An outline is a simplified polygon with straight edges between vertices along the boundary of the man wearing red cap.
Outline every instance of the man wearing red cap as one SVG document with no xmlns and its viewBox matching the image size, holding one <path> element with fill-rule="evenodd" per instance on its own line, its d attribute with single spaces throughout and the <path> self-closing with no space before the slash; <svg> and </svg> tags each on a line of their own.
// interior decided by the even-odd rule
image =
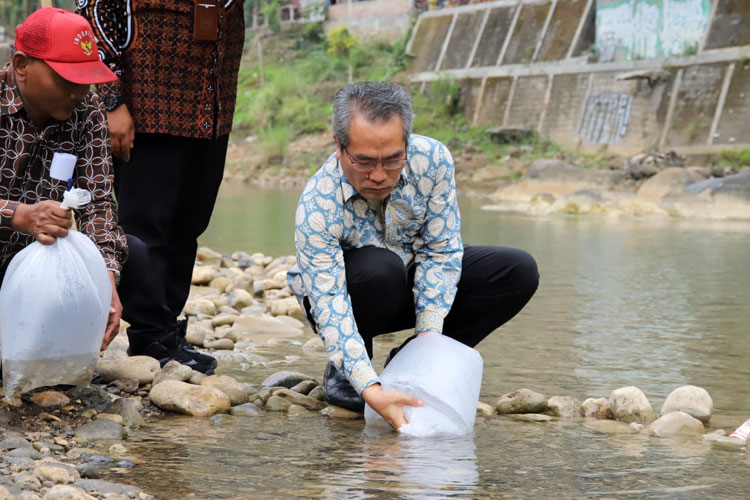
<svg viewBox="0 0 750 500">
<path fill-rule="evenodd" d="M 90 20 L 99 41 L 100 56 L 120 76 L 117 82 L 98 85 L 97 90 L 105 104 L 115 158 L 117 191 L 120 222 L 127 233 L 137 236 L 146 246 L 148 256 L 135 274 L 149 277 L 138 284 L 137 293 L 128 296 L 122 288 L 124 315 L 129 324 L 130 353 L 152 356 L 163 362 L 174 359 L 204 373 L 213 370 L 217 360 L 195 350 L 185 340 L 187 321 L 178 319 L 188 298 L 199 238 L 208 225 L 222 178 L 237 89 L 237 77 L 244 39 L 243 0 L 77 0 L 79 12 Z"/>
<path fill-rule="evenodd" d="M 70 212 L 59 207 L 68 183 L 50 177 L 50 167 L 56 154 L 67 153 L 76 157 L 72 180 L 74 185 L 92 192 L 92 203 L 75 213 L 78 228 L 92 239 L 103 255 L 113 286 L 112 302 L 103 347 L 117 334 L 122 310 L 116 289 L 116 283 L 127 254 L 126 236 L 118 225 L 116 208 L 112 198 L 112 169 L 106 118 L 96 97 L 89 90 L 90 85 L 116 80 L 116 76 L 98 59 L 96 40 L 89 24 L 83 17 L 61 9 L 45 8 L 32 14 L 17 29 L 12 61 L 0 71 L 0 281 L 13 256 L 36 239 L 43 244 L 52 244 L 57 237 L 65 237 L 71 225 Z"/>
</svg>

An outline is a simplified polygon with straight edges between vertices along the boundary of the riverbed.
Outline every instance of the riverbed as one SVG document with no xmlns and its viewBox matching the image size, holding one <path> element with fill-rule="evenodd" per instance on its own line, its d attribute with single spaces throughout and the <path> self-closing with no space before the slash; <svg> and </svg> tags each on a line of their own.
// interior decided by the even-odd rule
<svg viewBox="0 0 750 500">
<path fill-rule="evenodd" d="M 616 387 L 639 386 L 658 413 L 667 394 L 688 383 L 705 388 L 714 400 L 712 426 L 730 430 L 750 416 L 750 367 L 745 346 L 750 318 L 748 277 L 750 224 L 743 222 L 696 221 L 667 218 L 618 218 L 560 215 L 537 217 L 481 210 L 482 200 L 460 197 L 464 243 L 504 245 L 526 249 L 537 259 L 541 276 L 539 291 L 520 315 L 477 346 L 485 361 L 481 400 L 493 405 L 501 395 L 524 386 L 550 396 L 607 397 Z M 478 417 L 474 436 L 451 439 L 403 439 L 394 434 L 369 435 L 362 420 L 330 420 L 314 414 L 300 418 L 266 411 L 261 417 L 233 419 L 225 424 L 174 415 L 151 422 L 132 434 L 126 445 L 140 463 L 128 473 L 113 472 L 111 478 L 134 483 L 160 498 L 745 498 L 750 486 L 748 455 L 716 449 L 701 440 L 652 439 L 640 434 L 605 434 L 586 429 L 580 422 L 522 423 L 499 417 Z M 276 256 L 293 254 L 292 225 L 298 190 L 261 189 L 240 185 L 223 188 L 209 228 L 200 243 L 222 252 L 242 250 Z M 301 355 L 302 341 L 263 348 L 259 354 L 270 359 L 286 359 L 285 366 L 222 362 L 218 371 L 255 384 L 282 368 L 321 377 L 325 361 L 323 353 Z M 375 345 L 375 367 L 381 367 L 385 354 L 408 334 L 383 335 Z"/>
</svg>

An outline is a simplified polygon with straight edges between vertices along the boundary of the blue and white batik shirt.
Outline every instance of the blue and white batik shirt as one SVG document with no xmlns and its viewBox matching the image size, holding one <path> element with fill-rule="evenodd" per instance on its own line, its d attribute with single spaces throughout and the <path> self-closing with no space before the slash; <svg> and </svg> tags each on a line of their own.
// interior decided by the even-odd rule
<svg viewBox="0 0 750 500">
<path fill-rule="evenodd" d="M 460 217 L 456 194 L 454 161 L 448 149 L 438 141 L 424 136 L 410 135 L 408 147 L 408 161 L 386 203 L 381 218 L 346 178 L 335 155 L 331 156 L 308 182 L 300 198 L 295 217 L 295 244 L 297 251 L 297 264 L 289 271 L 287 279 L 290 288 L 300 302 L 306 296 L 311 303 L 311 313 L 331 361 L 349 380 L 359 393 L 379 380 L 371 364 L 355 321 L 347 287 L 343 251 L 368 246 L 386 248 L 396 253 L 406 266 L 416 261 L 414 292 L 416 320 L 415 334 L 431 330 L 442 332 L 443 322 L 453 303 L 461 271 L 463 248 L 460 232 Z"/>
</svg>

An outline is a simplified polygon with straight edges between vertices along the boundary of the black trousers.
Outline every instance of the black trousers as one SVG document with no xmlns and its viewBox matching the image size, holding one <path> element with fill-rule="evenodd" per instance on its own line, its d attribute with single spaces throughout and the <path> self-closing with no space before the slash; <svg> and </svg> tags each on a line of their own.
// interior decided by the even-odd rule
<svg viewBox="0 0 750 500">
<path fill-rule="evenodd" d="M 525 306 L 538 287 L 539 275 L 536 263 L 532 256 L 524 251 L 512 248 L 485 246 L 465 246 L 462 264 L 462 272 L 454 302 L 444 322 L 443 334 L 471 347 L 475 346 L 497 328 L 511 319 Z M 351 298 L 356 324 L 363 339 L 369 356 L 373 357 L 372 339 L 378 335 L 414 328 L 416 322 L 413 292 L 415 265 L 405 266 L 396 254 L 386 249 L 372 247 L 344 251 L 344 256 L 348 291 Z M 310 311 L 310 302 L 304 299 L 308 318 L 314 326 Z"/>
<path fill-rule="evenodd" d="M 222 178 L 229 136 L 223 136 L 213 140 L 188 138 L 159 134 L 136 134 L 130 162 L 116 162 L 117 192 L 120 224 L 128 234 L 137 238 L 129 238 L 130 256 L 123 271 L 119 292 L 123 307 L 123 317 L 131 326 L 128 331 L 131 348 L 134 352 L 148 344 L 165 336 L 173 327 L 188 297 L 198 244 L 197 239 L 208 226 Z"/>
</svg>

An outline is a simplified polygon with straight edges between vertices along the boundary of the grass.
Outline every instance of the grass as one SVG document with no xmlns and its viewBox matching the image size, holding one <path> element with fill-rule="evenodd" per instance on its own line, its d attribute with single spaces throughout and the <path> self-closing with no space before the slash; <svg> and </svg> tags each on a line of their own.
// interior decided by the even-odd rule
<svg viewBox="0 0 750 500">
<path fill-rule="evenodd" d="M 327 39 L 320 25 L 308 24 L 296 32 L 287 32 L 262 38 L 264 82 L 260 78 L 261 70 L 256 41 L 248 40 L 239 76 L 238 93 L 234 122 L 235 135 L 256 135 L 263 161 L 268 165 L 281 164 L 291 141 L 301 135 L 329 131 L 333 97 L 337 88 L 348 83 L 348 73 L 351 65 L 354 80 L 393 81 L 409 87 L 405 46 L 409 35 L 392 44 L 376 40 L 351 42 L 340 30 L 335 33 L 336 39 Z M 468 148 L 481 153 L 490 164 L 501 164 L 522 145 L 524 159 L 533 160 L 539 158 L 564 157 L 583 167 L 604 168 L 610 164 L 612 156 L 604 150 L 592 155 L 573 154 L 563 151 L 558 145 L 535 135 L 517 144 L 499 144 L 492 142 L 485 133 L 486 127 L 471 127 L 462 113 L 461 84 L 447 77 L 430 83 L 423 94 L 418 87 L 412 88 L 414 117 L 413 128 L 415 133 L 437 138 L 455 152 Z M 318 159 L 307 158 L 303 162 L 312 172 L 319 166 Z M 340 38 L 348 40 L 346 50 L 330 50 L 334 43 L 341 44 Z"/>
<path fill-rule="evenodd" d="M 727 166 L 736 171 L 743 167 L 750 166 L 750 147 L 737 150 L 724 150 L 719 153 L 719 164 L 723 166 Z"/>
</svg>

